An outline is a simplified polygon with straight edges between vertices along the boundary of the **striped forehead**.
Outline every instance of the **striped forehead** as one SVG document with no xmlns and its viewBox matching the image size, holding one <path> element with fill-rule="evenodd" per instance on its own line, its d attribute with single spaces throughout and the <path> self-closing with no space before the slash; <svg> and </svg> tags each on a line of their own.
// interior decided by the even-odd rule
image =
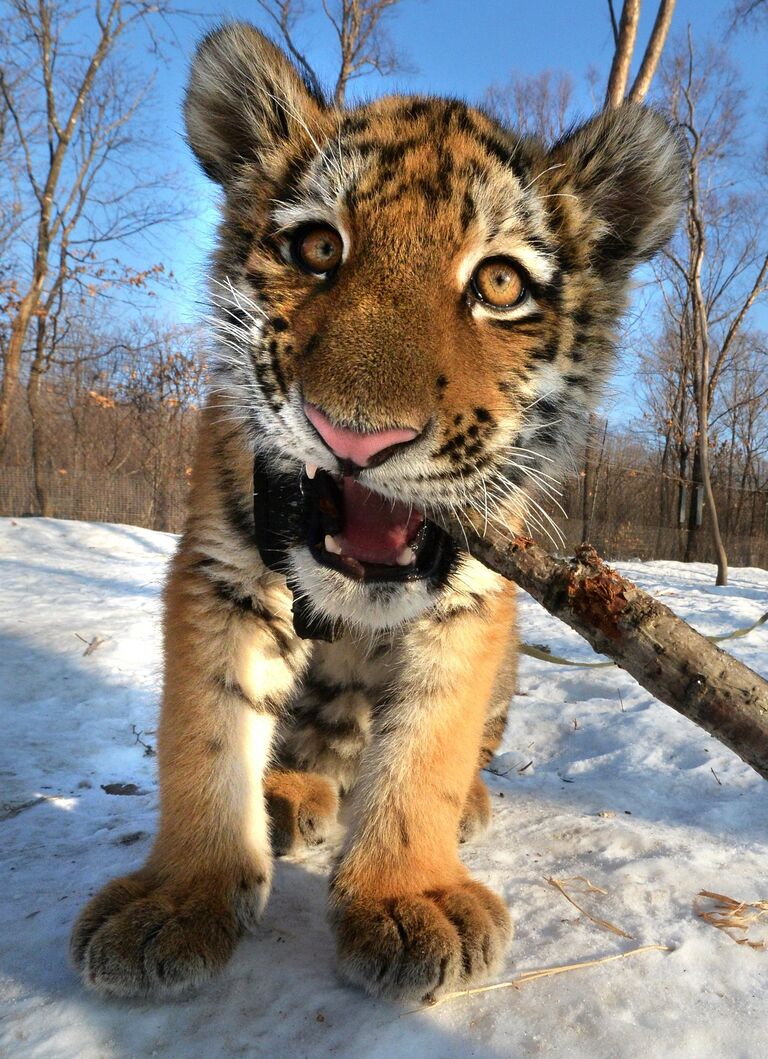
<svg viewBox="0 0 768 1059">
<path fill-rule="evenodd" d="M 323 220 L 343 228 L 349 218 L 378 219 L 391 212 L 404 224 L 410 213 L 417 220 L 426 217 L 442 227 L 451 226 L 460 240 L 469 241 L 488 252 L 514 254 L 535 278 L 547 283 L 554 271 L 555 251 L 535 173 L 520 143 L 480 114 L 460 104 L 437 100 L 404 101 L 398 108 L 395 100 L 384 100 L 356 111 L 340 122 L 335 133 L 307 161 L 271 214 L 277 227 L 286 228 L 311 220 Z"/>
</svg>

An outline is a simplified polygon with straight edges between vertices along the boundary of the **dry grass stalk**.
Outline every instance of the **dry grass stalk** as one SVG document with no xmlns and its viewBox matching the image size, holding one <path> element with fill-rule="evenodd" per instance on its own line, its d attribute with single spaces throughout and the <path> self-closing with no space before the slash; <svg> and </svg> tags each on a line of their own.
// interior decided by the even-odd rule
<svg viewBox="0 0 768 1059">
<path fill-rule="evenodd" d="M 655 944 L 643 946 L 621 953 L 610 956 L 583 961 L 576 963 L 526 972 L 514 979 L 507 981 L 453 992 L 439 998 L 425 997 L 425 1006 L 433 1008 L 450 1000 L 517 986 L 536 980 L 615 961 L 650 951 L 672 951 L 670 946 Z M 424 1007 L 405 1012 L 407 1014 L 425 1010 Z"/>
<path fill-rule="evenodd" d="M 703 890 L 696 896 L 712 902 L 714 907 L 704 909 L 694 906 L 698 916 L 711 925 L 726 932 L 738 945 L 745 945 L 754 949 L 767 949 L 768 945 L 766 940 L 752 940 L 747 937 L 750 927 L 758 923 L 764 923 L 768 917 L 768 901 L 744 902 L 714 892 Z M 731 931 L 741 932 L 744 937 L 736 937 Z"/>
<path fill-rule="evenodd" d="M 585 892 L 606 895 L 607 891 L 593 885 L 589 880 L 582 876 L 576 876 L 568 879 L 560 880 L 550 877 L 545 877 L 545 881 L 559 891 L 578 911 L 595 924 L 605 930 L 627 939 L 634 940 L 632 936 L 608 921 L 594 916 L 580 905 L 565 889 L 565 883 L 578 882 L 584 883 L 586 888 Z"/>
</svg>

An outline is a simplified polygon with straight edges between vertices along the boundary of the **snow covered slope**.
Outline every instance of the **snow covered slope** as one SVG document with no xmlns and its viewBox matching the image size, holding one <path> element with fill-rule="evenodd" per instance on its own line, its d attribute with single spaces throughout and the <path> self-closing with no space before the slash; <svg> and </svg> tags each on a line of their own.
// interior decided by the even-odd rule
<svg viewBox="0 0 768 1059">
<path fill-rule="evenodd" d="M 744 947 L 696 917 L 691 902 L 703 888 L 746 900 L 768 899 L 768 785 L 713 739 L 651 697 L 618 669 L 576 670 L 525 659 L 504 748 L 489 779 L 495 803 L 494 826 L 486 839 L 464 850 L 471 869 L 507 899 L 518 925 L 503 977 L 660 943 L 673 948 L 504 990 L 456 999 L 417 1013 L 367 998 L 337 981 L 324 907 L 328 851 L 281 862 L 262 929 L 242 943 L 228 971 L 192 997 L 166 1004 L 103 1001 L 84 993 L 67 965 L 67 936 L 73 918 L 88 895 L 109 877 L 138 865 L 148 849 L 158 803 L 153 760 L 159 679 L 159 591 L 174 538 L 130 527 L 5 518 L 0 532 L 0 1055 L 46 1057 L 234 1056 L 455 1057 L 763 1057 L 768 1050 L 768 951 Z M 621 569 L 707 633 L 749 623 L 768 608 L 768 572 L 735 569 L 728 589 L 715 589 L 711 567 L 670 563 L 625 563 Z M 528 599 L 522 601 L 523 637 L 586 660 L 590 649 Z M 634 941 L 601 930 L 544 880 L 584 876 L 608 893 L 575 895 L 591 913 L 619 925 Z M 729 646 L 745 662 L 768 675 L 768 633 L 764 628 Z"/>
</svg>

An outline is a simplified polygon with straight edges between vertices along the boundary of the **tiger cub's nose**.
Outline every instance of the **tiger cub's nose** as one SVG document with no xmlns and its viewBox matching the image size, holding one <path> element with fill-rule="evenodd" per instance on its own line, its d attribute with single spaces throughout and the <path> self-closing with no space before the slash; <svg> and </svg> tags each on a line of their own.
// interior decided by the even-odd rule
<svg viewBox="0 0 768 1059">
<path fill-rule="evenodd" d="M 329 449 L 341 460 L 350 462 L 359 467 L 377 466 L 393 455 L 403 445 L 417 438 L 420 432 L 411 428 L 400 428 L 371 432 L 360 432 L 335 425 L 320 408 L 307 402 L 304 406 L 305 414 Z"/>
</svg>

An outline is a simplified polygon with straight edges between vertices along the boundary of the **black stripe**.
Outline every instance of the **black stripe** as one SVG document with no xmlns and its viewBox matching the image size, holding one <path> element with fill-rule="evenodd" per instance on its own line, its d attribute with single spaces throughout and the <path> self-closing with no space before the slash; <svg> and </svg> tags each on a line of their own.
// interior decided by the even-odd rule
<svg viewBox="0 0 768 1059">
<path fill-rule="evenodd" d="M 526 324 L 534 324 L 542 322 L 545 318 L 543 313 L 534 313 L 518 319 L 511 319 L 491 317 L 486 318 L 493 326 L 501 329 L 526 334 L 522 329 Z"/>
<path fill-rule="evenodd" d="M 312 694 L 319 704 L 326 705 L 346 692 L 353 693 L 366 693 L 367 689 L 365 685 L 359 682 L 352 682 L 345 684 L 327 682 L 311 674 L 306 680 L 304 688 L 305 692 Z"/>
</svg>

